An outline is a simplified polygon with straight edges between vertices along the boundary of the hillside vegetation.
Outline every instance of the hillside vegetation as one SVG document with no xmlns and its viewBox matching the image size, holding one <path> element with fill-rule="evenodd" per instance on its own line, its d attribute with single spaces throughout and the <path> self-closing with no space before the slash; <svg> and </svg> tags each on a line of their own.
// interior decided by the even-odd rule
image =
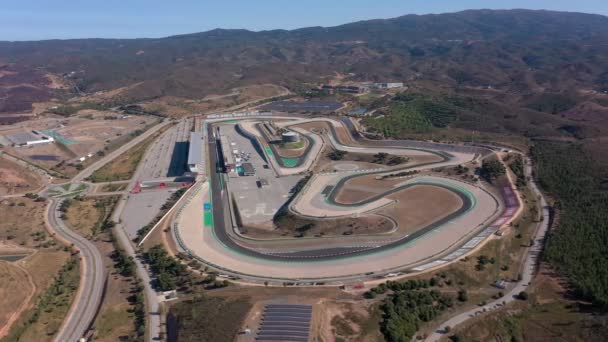
<svg viewBox="0 0 608 342">
<path fill-rule="evenodd" d="M 568 275 L 578 293 L 608 311 L 608 230 L 608 189 L 602 186 L 602 170 L 584 153 L 579 145 L 550 142 L 536 142 L 532 152 L 538 168 L 538 176 L 542 187 L 558 197 L 557 207 L 560 212 L 559 226 L 550 234 L 546 249 L 546 257 L 558 270 Z"/>
</svg>

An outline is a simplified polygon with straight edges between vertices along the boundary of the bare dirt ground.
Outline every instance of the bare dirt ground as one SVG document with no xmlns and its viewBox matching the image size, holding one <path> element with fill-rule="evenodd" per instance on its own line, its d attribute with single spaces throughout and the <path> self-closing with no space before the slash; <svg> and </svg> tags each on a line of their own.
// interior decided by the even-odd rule
<svg viewBox="0 0 608 342">
<path fill-rule="evenodd" d="M 353 235 L 376 234 L 387 233 L 395 228 L 393 223 L 385 217 L 378 215 L 368 215 L 355 218 L 328 220 L 310 220 L 293 216 L 283 219 L 277 223 L 277 228 L 271 231 L 263 228 L 250 227 L 246 227 L 244 232 L 246 236 L 260 239 L 279 238 L 288 238 L 310 236 L 315 236 L 319 237 L 326 236 Z"/>
<path fill-rule="evenodd" d="M 131 134 L 139 130 L 143 130 L 156 119 L 150 116 L 124 116 L 108 111 L 83 110 L 67 118 L 56 115 L 48 114 L 26 121 L 5 127 L 0 134 L 5 136 L 35 130 L 51 130 L 66 140 L 59 139 L 54 143 L 43 144 L 24 147 L 7 147 L 7 151 L 22 158 L 26 158 L 33 163 L 48 169 L 53 168 L 59 172 L 68 174 L 75 173 L 76 169 L 70 165 L 79 163 L 78 158 L 87 157 L 90 153 L 94 156 L 99 152 L 111 147 L 114 142 L 119 143 L 125 139 L 129 139 Z"/>
<path fill-rule="evenodd" d="M 71 151 L 61 147 L 54 143 L 50 143 L 46 144 L 42 144 L 17 148 L 9 147 L 6 148 L 8 152 L 23 159 L 25 159 L 35 164 L 47 169 L 51 169 L 63 160 L 68 160 L 76 157 L 76 155 Z"/>
<path fill-rule="evenodd" d="M 57 75 L 48 73 L 44 76 L 48 79 L 49 83 L 46 87 L 53 89 L 67 89 L 71 86 L 67 80 Z"/>
<path fill-rule="evenodd" d="M 42 202 L 36 202 L 27 198 L 19 197 L 21 198 L 7 199 L 0 202 L 0 211 L 2 215 L 0 222 L 0 240 L 7 241 L 7 243 L 17 245 L 24 248 L 51 248 L 56 245 L 46 232 L 44 222 L 44 216 L 46 203 Z"/>
<path fill-rule="evenodd" d="M 0 338 L 4 337 L 7 333 L 10 326 L 17 319 L 19 315 L 28 305 L 35 291 L 35 286 L 29 274 L 22 268 L 16 264 L 4 261 L 0 261 L 0 307 L 4 308 L 0 312 Z"/>
<path fill-rule="evenodd" d="M 47 233 L 44 224 L 45 202 L 36 202 L 26 198 L 17 198 L 0 201 L 0 211 L 2 215 L 0 222 L 0 240 L 4 242 L 0 247 L 1 255 L 32 254 L 22 259 L 13 263 L 19 267 L 31 277 L 31 284 L 27 277 L 14 278 L 16 285 L 9 287 L 11 296 L 22 299 L 24 307 L 10 306 L 17 312 L 15 326 L 26 324 L 19 314 L 20 310 L 27 315 L 36 299 L 40 294 L 44 293 L 53 281 L 56 274 L 69 257 L 69 253 L 64 251 Z M 31 300 L 25 300 L 32 290 L 35 287 L 35 292 Z M 8 287 L 0 286 L 0 290 Z M 5 279 L 4 275 L 0 278 Z"/>
<path fill-rule="evenodd" d="M 438 187 L 432 186 L 421 185 L 412 187 L 406 190 L 388 196 L 388 198 L 397 200 L 396 206 L 381 210 L 379 213 L 389 216 L 399 223 L 399 231 L 406 232 L 412 232 L 439 220 L 461 208 L 462 202 L 458 196 L 450 191 Z"/>
<path fill-rule="evenodd" d="M 267 98 L 280 95 L 284 93 L 285 89 L 279 86 L 271 84 L 265 84 L 263 85 L 255 85 L 231 89 L 219 94 L 211 94 L 199 99 L 191 99 L 169 96 L 164 96 L 145 104 L 144 108 L 147 110 L 158 111 L 171 117 L 179 118 L 192 115 L 192 113 L 209 113 L 226 110 L 230 108 L 236 107 Z"/>
<path fill-rule="evenodd" d="M 0 158 L 0 195 L 8 195 L 28 192 L 39 188 L 42 184 L 42 180 L 39 175 L 18 164 L 1 157 Z"/>
</svg>

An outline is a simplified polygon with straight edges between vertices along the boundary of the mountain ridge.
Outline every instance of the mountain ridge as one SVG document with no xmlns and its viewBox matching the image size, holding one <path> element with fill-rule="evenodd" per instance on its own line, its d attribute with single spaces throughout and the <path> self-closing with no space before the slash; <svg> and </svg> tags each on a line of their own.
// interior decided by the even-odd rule
<svg viewBox="0 0 608 342">
<path fill-rule="evenodd" d="M 195 98 L 241 86 L 270 83 L 291 87 L 295 84 L 327 82 L 335 73 L 350 75 L 352 81 L 402 81 L 410 83 L 424 82 L 433 88 L 490 87 L 509 93 L 529 94 L 539 91 L 560 92 L 575 89 L 608 90 L 608 49 L 608 17 L 584 13 L 526 10 L 470 10 L 446 14 L 406 15 L 389 19 L 374 19 L 330 27 L 313 27 L 290 30 L 251 31 L 240 29 L 220 29 L 162 38 L 52 40 L 32 42 L 0 42 L 0 62 L 17 63 L 26 68 L 43 69 L 56 75 L 77 71 L 72 81 L 81 91 L 92 92 L 139 84 L 124 95 L 135 101 L 167 96 Z"/>
</svg>

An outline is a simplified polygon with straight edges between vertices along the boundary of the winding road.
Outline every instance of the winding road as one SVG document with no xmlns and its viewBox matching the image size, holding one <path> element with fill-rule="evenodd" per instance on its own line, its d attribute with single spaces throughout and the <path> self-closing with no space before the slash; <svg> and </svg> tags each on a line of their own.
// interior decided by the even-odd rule
<svg viewBox="0 0 608 342">
<path fill-rule="evenodd" d="M 69 311 L 57 335 L 54 340 L 58 342 L 76 342 L 87 333 L 93 322 L 101 304 L 106 278 L 102 255 L 94 244 L 82 236 L 71 230 L 61 219 L 58 209 L 63 200 L 50 199 L 45 219 L 49 230 L 66 245 L 72 245 L 80 252 L 81 266 L 81 278 L 77 294 L 73 301 Z M 141 134 L 88 167 L 73 178 L 71 183 L 80 183 L 94 172 L 170 123 L 170 121 L 165 120 Z M 144 283 L 146 293 L 148 311 L 155 314 L 150 315 L 151 326 L 149 335 L 158 338 L 160 330 L 160 319 L 158 315 L 158 302 L 155 292 L 150 292 L 150 277 L 140 261 L 136 259 L 137 273 Z M 135 251 L 123 230 L 115 228 L 115 232 L 122 246 L 130 256 L 136 257 Z M 112 217 L 118 222 L 116 214 Z"/>
<path fill-rule="evenodd" d="M 54 340 L 60 342 L 77 341 L 84 336 L 94 319 L 100 305 L 104 290 L 106 276 L 102 256 L 98 249 L 90 241 L 68 228 L 60 217 L 59 207 L 64 200 L 51 200 L 47 208 L 46 217 L 46 222 L 51 230 L 55 232 L 57 238 L 72 244 L 79 251 L 81 262 L 81 274 L 79 287 L 69 312 Z"/>
<path fill-rule="evenodd" d="M 550 227 L 550 209 L 542 193 L 538 188 L 532 174 L 531 160 L 526 160 L 525 170 L 525 174 L 529 181 L 530 188 L 540 199 L 540 205 L 542 209 L 542 219 L 537 225 L 533 239 L 535 244 L 527 248 L 525 259 L 521 274 L 521 280 L 516 283 L 504 296 L 485 305 L 474 308 L 459 314 L 440 324 L 438 329 L 434 333 L 427 337 L 426 342 L 436 342 L 446 335 L 445 327 L 454 327 L 481 315 L 495 311 L 501 308 L 505 305 L 518 299 L 518 294 L 523 291 L 526 291 L 538 269 L 539 256 L 543 248 L 546 235 Z"/>
</svg>

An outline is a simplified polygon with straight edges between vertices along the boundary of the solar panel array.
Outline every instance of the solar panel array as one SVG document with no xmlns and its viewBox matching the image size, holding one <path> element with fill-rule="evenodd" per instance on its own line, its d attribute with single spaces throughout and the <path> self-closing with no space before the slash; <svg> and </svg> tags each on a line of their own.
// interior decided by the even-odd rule
<svg viewBox="0 0 608 342">
<path fill-rule="evenodd" d="M 256 337 L 256 341 L 265 342 L 275 342 L 279 341 L 286 342 L 308 342 L 312 310 L 312 305 L 306 305 L 274 304 L 270 304 L 265 306 L 260 327 Z"/>
</svg>

